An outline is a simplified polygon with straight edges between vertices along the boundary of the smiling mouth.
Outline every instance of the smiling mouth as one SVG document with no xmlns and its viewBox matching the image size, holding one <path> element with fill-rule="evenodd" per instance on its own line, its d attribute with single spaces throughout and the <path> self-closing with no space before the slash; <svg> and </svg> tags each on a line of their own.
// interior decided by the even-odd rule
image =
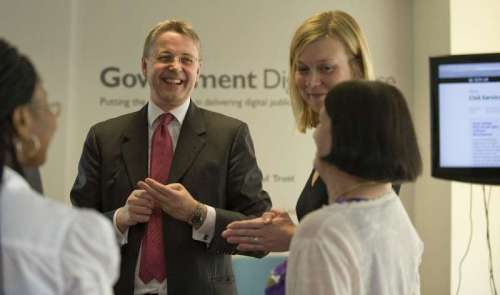
<svg viewBox="0 0 500 295">
<path fill-rule="evenodd" d="M 326 95 L 327 94 L 319 93 L 309 93 L 308 95 L 312 97 L 322 97 Z"/>
<path fill-rule="evenodd" d="M 162 81 L 168 84 L 175 85 L 180 85 L 184 82 L 183 81 L 182 79 L 166 78 L 162 78 Z"/>
</svg>

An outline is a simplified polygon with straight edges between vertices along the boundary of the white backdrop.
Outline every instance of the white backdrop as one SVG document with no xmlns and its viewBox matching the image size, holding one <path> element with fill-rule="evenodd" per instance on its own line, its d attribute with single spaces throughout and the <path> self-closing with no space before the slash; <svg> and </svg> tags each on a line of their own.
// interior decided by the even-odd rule
<svg viewBox="0 0 500 295">
<path fill-rule="evenodd" d="M 76 173 L 77 163 L 87 131 L 96 122 L 139 109 L 147 99 L 149 91 L 140 72 L 140 58 L 145 35 L 154 24 L 163 19 L 177 19 L 189 21 L 202 39 L 202 73 L 206 80 L 201 80 L 193 95 L 195 102 L 204 107 L 236 117 L 248 123 L 253 137 L 259 164 L 265 177 L 264 188 L 270 192 L 275 207 L 292 210 L 311 168 L 315 148 L 310 134 L 300 134 L 296 131 L 286 89 L 288 48 L 293 32 L 305 18 L 319 11 L 341 9 L 353 15 L 359 22 L 366 33 L 374 61 L 377 77 L 396 83 L 410 100 L 412 91 L 412 26 L 411 1 L 389 0 L 369 1 L 365 0 L 311 1 L 286 0 L 272 1 L 195 1 L 191 0 L 173 1 L 136 1 L 56 0 L 44 3 L 33 0 L 1 2 L 0 17 L 1 34 L 31 56 L 42 74 L 51 99 L 62 101 L 64 114 L 59 121 L 59 130 L 49 154 L 49 161 L 42 171 L 48 196 L 66 200 Z"/>
</svg>

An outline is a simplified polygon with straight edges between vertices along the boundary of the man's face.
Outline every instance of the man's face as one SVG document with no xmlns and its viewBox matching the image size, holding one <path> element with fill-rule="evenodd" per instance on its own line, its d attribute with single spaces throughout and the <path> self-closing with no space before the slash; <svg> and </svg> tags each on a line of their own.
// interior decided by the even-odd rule
<svg viewBox="0 0 500 295">
<path fill-rule="evenodd" d="M 199 52 L 195 42 L 188 37 L 172 31 L 167 31 L 159 35 L 150 50 L 148 57 L 142 59 L 142 70 L 147 79 L 150 89 L 150 96 L 152 101 L 164 111 L 168 111 L 180 105 L 189 97 L 194 88 L 200 72 Z"/>
</svg>

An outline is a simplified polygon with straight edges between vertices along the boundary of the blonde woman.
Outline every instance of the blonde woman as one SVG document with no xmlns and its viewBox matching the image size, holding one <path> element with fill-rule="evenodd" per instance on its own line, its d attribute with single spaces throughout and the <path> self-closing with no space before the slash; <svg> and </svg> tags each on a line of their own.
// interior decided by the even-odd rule
<svg viewBox="0 0 500 295">
<path fill-rule="evenodd" d="M 289 62 L 289 90 L 293 111 L 299 132 L 304 132 L 308 129 L 314 129 L 319 122 L 318 115 L 327 92 L 340 82 L 351 80 L 374 80 L 373 69 L 369 51 L 365 38 L 356 20 L 348 14 L 342 11 L 328 11 L 316 14 L 307 19 L 296 31 L 290 45 Z M 275 252 L 288 251 L 296 227 L 288 214 L 279 210 L 274 209 L 261 217 L 249 220 L 233 222 L 229 225 L 223 235 L 230 243 L 238 244 L 238 249 L 244 251 L 271 251 Z M 325 185 L 317 171 L 313 169 L 305 185 L 296 205 L 296 211 L 299 221 L 307 214 L 329 203 Z M 395 186 L 397 192 L 400 186 Z"/>
</svg>

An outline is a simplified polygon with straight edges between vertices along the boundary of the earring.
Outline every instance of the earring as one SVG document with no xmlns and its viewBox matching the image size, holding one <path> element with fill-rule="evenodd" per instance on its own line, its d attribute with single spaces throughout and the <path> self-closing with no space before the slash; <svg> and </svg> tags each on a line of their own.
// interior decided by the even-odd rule
<svg viewBox="0 0 500 295">
<path fill-rule="evenodd" d="M 36 135 L 32 135 L 29 139 L 30 142 L 31 140 L 31 145 L 32 147 L 30 152 L 26 155 L 24 155 L 25 148 L 22 141 L 16 138 L 14 141 L 14 145 L 16 150 L 17 155 L 20 157 L 26 157 L 31 158 L 37 155 L 41 147 L 40 141 L 38 137 Z"/>
<path fill-rule="evenodd" d="M 32 135 L 30 138 L 31 143 L 32 141 L 32 150 L 29 154 L 29 157 L 33 157 L 37 155 L 40 150 L 41 146 L 39 138 L 35 135 Z"/>
<path fill-rule="evenodd" d="M 16 154 L 20 156 L 23 155 L 23 145 L 21 141 L 16 138 L 14 140 L 14 144 L 16 152 Z"/>
</svg>

